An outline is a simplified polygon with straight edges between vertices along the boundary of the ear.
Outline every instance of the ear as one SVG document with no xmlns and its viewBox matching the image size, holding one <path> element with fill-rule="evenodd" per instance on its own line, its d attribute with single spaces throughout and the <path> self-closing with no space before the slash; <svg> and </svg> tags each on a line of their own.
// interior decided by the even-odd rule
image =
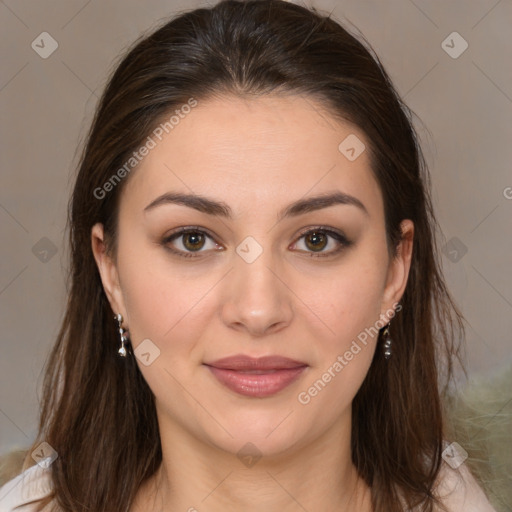
<svg viewBox="0 0 512 512">
<path fill-rule="evenodd" d="M 104 290 L 106 294 L 114 314 L 121 313 L 124 319 L 127 319 L 126 310 L 119 280 L 118 270 L 114 261 L 106 254 L 106 247 L 104 239 L 104 232 L 102 223 L 97 223 L 92 227 L 91 234 L 91 241 L 93 254 L 99 271 Z"/>
<path fill-rule="evenodd" d="M 412 259 L 414 230 L 414 223 L 410 220 L 405 218 L 400 225 L 402 236 L 397 248 L 396 256 L 389 262 L 386 285 L 383 296 L 381 308 L 381 316 L 385 316 L 386 310 L 388 312 L 395 310 L 395 305 L 399 302 L 403 295 L 407 282 Z"/>
</svg>

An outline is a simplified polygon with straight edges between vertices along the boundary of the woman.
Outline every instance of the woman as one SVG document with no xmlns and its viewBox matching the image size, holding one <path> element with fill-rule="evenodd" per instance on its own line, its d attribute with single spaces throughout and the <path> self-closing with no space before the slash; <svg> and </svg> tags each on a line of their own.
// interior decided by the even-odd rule
<svg viewBox="0 0 512 512">
<path fill-rule="evenodd" d="M 228 1 L 180 15 L 137 43 L 116 69 L 101 100 L 85 147 L 70 206 L 71 285 L 67 312 L 47 369 L 39 432 L 22 475 L 7 484 L 0 495 L 7 509 L 81 511 L 301 511 L 493 510 L 463 462 L 457 446 L 447 442 L 437 375 L 451 376 L 462 319 L 447 290 L 437 260 L 434 217 L 428 190 L 428 176 L 407 107 L 403 105 L 378 59 L 335 21 L 305 8 L 278 0 Z"/>
</svg>

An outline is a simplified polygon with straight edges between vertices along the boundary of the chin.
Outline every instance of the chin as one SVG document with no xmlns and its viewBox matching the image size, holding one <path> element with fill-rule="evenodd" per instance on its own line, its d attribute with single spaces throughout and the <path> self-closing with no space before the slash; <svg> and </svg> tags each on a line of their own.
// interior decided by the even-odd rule
<svg viewBox="0 0 512 512">
<path fill-rule="evenodd" d="M 226 414 L 222 416 L 223 420 L 222 424 L 232 437 L 227 434 L 222 435 L 218 428 L 209 434 L 216 434 L 208 441 L 221 449 L 237 455 L 242 451 L 253 451 L 260 455 L 275 456 L 282 454 L 290 450 L 306 438 L 308 433 L 303 422 L 297 425 L 298 416 L 292 407 L 285 408 L 281 407 L 265 413 L 261 411 L 241 412 L 237 411 L 232 415 Z"/>
</svg>

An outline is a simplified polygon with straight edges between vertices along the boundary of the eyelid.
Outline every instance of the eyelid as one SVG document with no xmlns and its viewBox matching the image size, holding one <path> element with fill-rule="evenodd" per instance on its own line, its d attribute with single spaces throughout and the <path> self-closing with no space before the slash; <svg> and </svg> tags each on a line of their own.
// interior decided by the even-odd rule
<svg viewBox="0 0 512 512">
<path fill-rule="evenodd" d="M 318 225 L 314 225 L 303 229 L 296 235 L 295 240 L 291 245 L 295 245 L 298 241 L 306 235 L 313 232 L 318 231 L 325 233 L 339 244 L 338 248 L 327 252 L 299 251 L 308 254 L 313 257 L 327 257 L 336 255 L 341 251 L 353 245 L 353 242 L 347 238 L 345 234 L 340 230 L 326 226 Z M 164 237 L 161 243 L 168 250 L 174 254 L 185 257 L 193 258 L 200 257 L 201 253 L 208 252 L 200 250 L 195 252 L 191 251 L 188 252 L 169 247 L 167 244 L 183 235 L 191 232 L 203 234 L 212 240 L 217 246 L 219 245 L 215 240 L 215 238 L 208 229 L 198 226 L 187 226 L 178 228 Z"/>
</svg>

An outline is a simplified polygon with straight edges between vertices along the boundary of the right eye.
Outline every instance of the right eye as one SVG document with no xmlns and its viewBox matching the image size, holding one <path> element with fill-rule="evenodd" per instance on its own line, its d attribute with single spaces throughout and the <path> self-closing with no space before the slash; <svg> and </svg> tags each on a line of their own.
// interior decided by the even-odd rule
<svg viewBox="0 0 512 512">
<path fill-rule="evenodd" d="M 165 237 L 162 241 L 162 245 L 175 254 L 182 257 L 201 257 L 196 255 L 193 253 L 207 252 L 202 250 L 204 247 L 207 240 L 208 239 L 212 241 L 213 245 L 209 250 L 218 250 L 220 246 L 215 242 L 211 236 L 201 229 L 194 227 L 185 227 L 178 230 Z M 178 248 L 169 246 L 169 244 L 173 243 L 178 240 Z"/>
</svg>

